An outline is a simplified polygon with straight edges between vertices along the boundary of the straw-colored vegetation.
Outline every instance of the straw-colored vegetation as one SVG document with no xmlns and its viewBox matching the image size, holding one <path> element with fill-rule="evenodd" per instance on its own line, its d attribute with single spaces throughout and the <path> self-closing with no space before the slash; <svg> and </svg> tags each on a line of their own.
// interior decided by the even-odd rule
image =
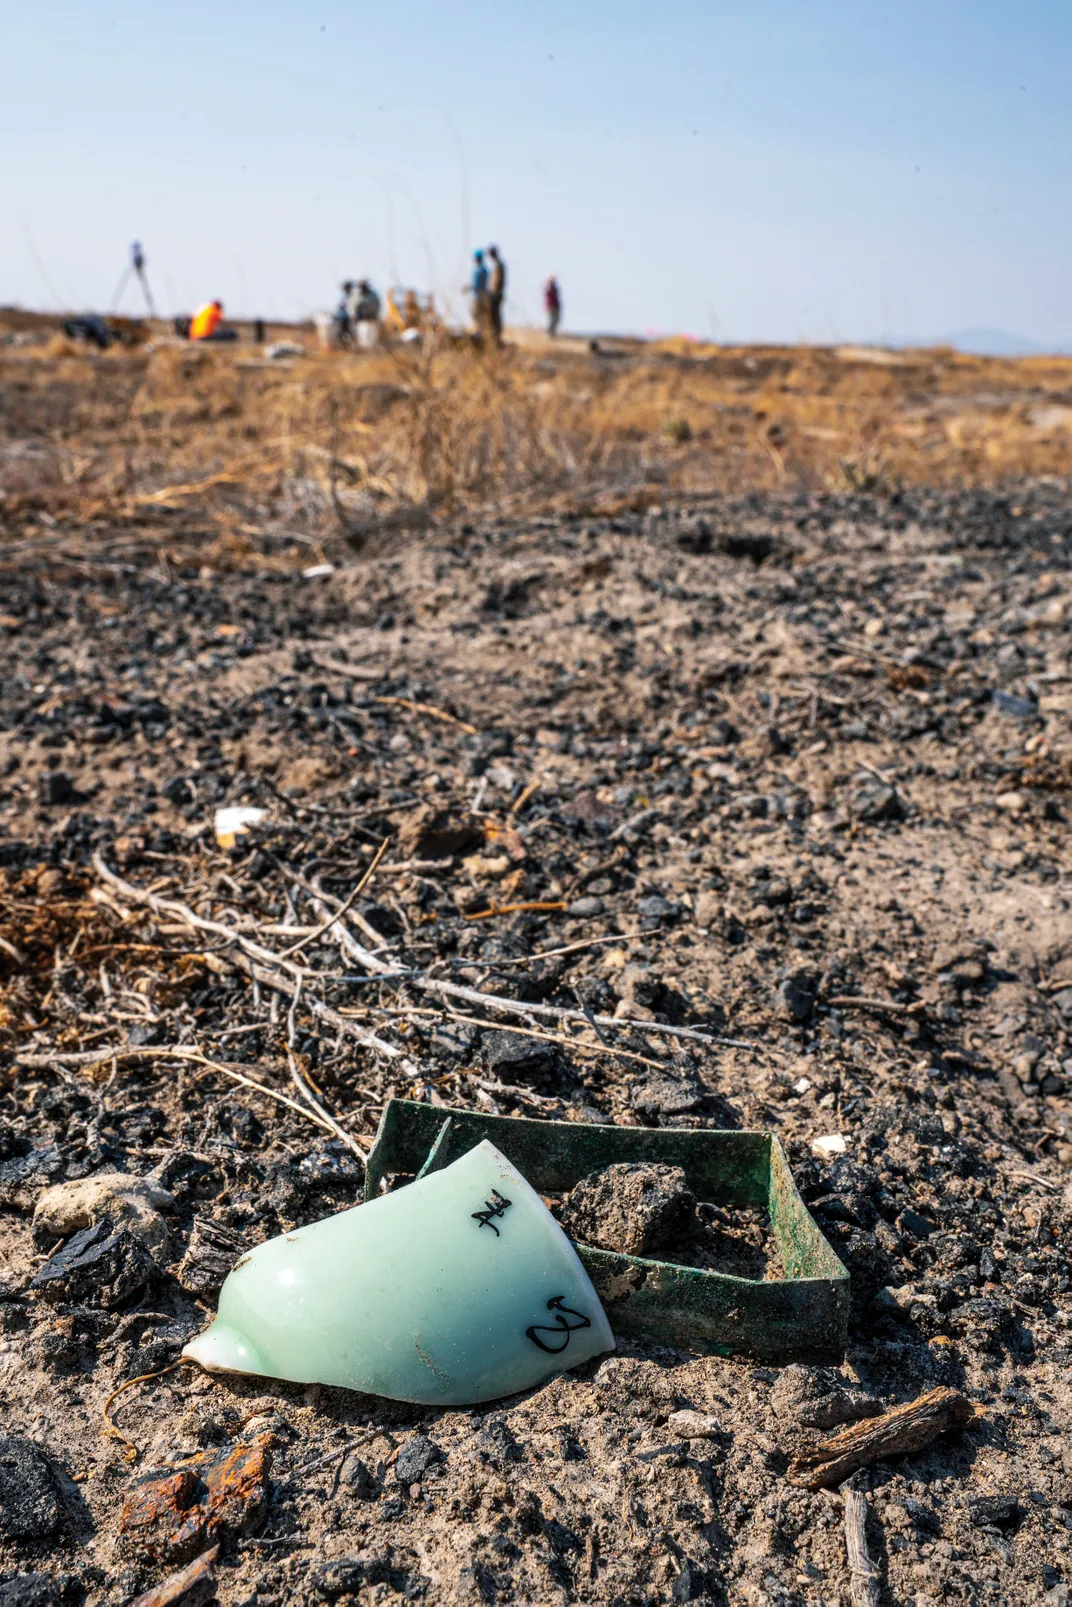
<svg viewBox="0 0 1072 1607">
<path fill-rule="evenodd" d="M 282 363 L 261 360 L 244 347 L 200 349 L 170 344 L 153 351 L 85 355 L 57 336 L 46 346 L 5 348 L 0 357 L 0 535 L 18 538 L 55 519 L 62 526 L 196 518 L 207 535 L 227 536 L 236 553 L 248 535 L 287 531 L 305 543 L 475 513 L 640 506 L 672 495 L 771 488 L 830 491 L 999 482 L 1022 474 L 1067 473 L 1072 455 L 1072 360 L 985 360 L 940 351 L 894 354 L 843 348 L 700 348 L 671 343 L 591 352 L 581 342 L 520 347 L 493 358 L 453 345 L 429 353 L 311 354 Z"/>
</svg>

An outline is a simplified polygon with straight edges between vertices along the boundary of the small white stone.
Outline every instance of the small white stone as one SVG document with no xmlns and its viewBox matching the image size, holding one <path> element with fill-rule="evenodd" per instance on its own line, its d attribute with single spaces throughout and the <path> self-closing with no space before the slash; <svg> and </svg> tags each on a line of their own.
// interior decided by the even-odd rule
<svg viewBox="0 0 1072 1607">
<path fill-rule="evenodd" d="M 812 1149 L 822 1157 L 827 1158 L 846 1153 L 848 1146 L 844 1135 L 837 1133 L 820 1136 L 812 1141 Z"/>
<path fill-rule="evenodd" d="M 52 1185 L 39 1195 L 34 1214 L 34 1227 L 58 1238 L 65 1238 L 108 1217 L 116 1226 L 128 1229 L 159 1259 L 169 1247 L 168 1230 L 160 1212 L 176 1210 L 176 1202 L 170 1194 L 150 1179 L 123 1173 L 100 1173 L 86 1178 Z"/>
<path fill-rule="evenodd" d="M 691 1409 L 683 1409 L 671 1413 L 668 1422 L 668 1427 L 687 1439 L 711 1438 L 720 1432 L 720 1424 L 717 1418 Z"/>
</svg>

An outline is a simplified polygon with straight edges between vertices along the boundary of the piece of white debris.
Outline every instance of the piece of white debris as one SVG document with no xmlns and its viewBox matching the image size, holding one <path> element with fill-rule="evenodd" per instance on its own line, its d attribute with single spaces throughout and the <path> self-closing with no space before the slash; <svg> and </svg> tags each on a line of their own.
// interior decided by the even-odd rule
<svg viewBox="0 0 1072 1607">
<path fill-rule="evenodd" d="M 828 1158 L 846 1153 L 848 1146 L 844 1135 L 837 1133 L 820 1136 L 812 1141 L 812 1149 L 824 1158 Z"/>
<path fill-rule="evenodd" d="M 802 1076 L 793 1084 L 794 1092 L 802 1096 L 812 1087 L 812 1082 L 808 1077 Z"/>
<path fill-rule="evenodd" d="M 218 844 L 223 849 L 233 849 L 237 837 L 245 834 L 250 827 L 257 824 L 267 816 L 267 810 L 251 806 L 230 806 L 217 809 L 214 819 L 214 828 Z"/>
<path fill-rule="evenodd" d="M 301 573 L 304 579 L 310 580 L 328 577 L 334 573 L 336 567 L 329 561 L 304 568 Z"/>
<path fill-rule="evenodd" d="M 683 1409 L 671 1413 L 668 1420 L 668 1427 L 686 1439 L 713 1438 L 720 1430 L 718 1418 L 690 1409 Z"/>
</svg>

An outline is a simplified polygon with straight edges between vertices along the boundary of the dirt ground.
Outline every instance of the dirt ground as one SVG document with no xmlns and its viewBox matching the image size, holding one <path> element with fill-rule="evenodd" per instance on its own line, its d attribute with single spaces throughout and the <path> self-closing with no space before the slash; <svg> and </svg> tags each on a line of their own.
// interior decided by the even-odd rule
<svg viewBox="0 0 1072 1607">
<path fill-rule="evenodd" d="M 1072 1598 L 1072 1450 L 1069 1446 L 1072 948 L 1068 830 L 1072 776 L 1072 486 L 1046 479 L 995 491 L 712 497 L 617 514 L 468 523 L 386 542 L 307 575 L 250 565 L 241 573 L 78 549 L 12 556 L 0 596 L 0 1243 L 0 1411 L 0 1603 L 128 1603 L 219 1540 L 215 1589 L 226 1606 L 299 1602 L 836 1604 L 872 1600 L 846 1563 L 842 1495 L 787 1482 L 792 1453 L 824 1435 L 807 1403 L 849 1391 L 889 1406 L 950 1384 L 979 1408 L 969 1426 L 858 1474 L 882 1603 L 1068 1603 Z M 758 1128 L 778 1135 L 812 1215 L 851 1273 L 850 1337 L 841 1369 L 785 1369 L 620 1339 L 617 1350 L 526 1395 L 470 1410 L 428 1410 L 343 1391 L 167 1369 L 216 1308 L 211 1275 L 195 1276 L 205 1232 L 248 1245 L 356 1203 L 363 1169 L 352 1147 L 312 1119 L 289 1066 L 361 1150 L 391 1095 L 512 1115 L 653 1126 Z M 114 1171 L 148 1176 L 171 1197 L 155 1256 L 129 1230 L 66 1266 L 32 1211 L 46 1186 Z M 560 1005 L 580 1020 L 526 1019 L 421 991 L 431 976 L 515 1003 Z M 217 846 L 212 816 L 228 803 L 262 807 L 265 819 L 230 850 Z M 763 1262 L 759 1228 L 728 1222 L 725 1271 Z M 413 971 L 414 981 L 370 982 L 359 951 Z M 386 840 L 384 856 L 354 905 L 323 931 Z M 178 1533 L 150 1508 L 167 1483 Z M 674 1024 L 745 1047 L 662 1033 Z M 581 1012 L 635 1023 L 593 1030 Z M 204 1601 L 200 1586 L 156 1601 Z"/>
</svg>

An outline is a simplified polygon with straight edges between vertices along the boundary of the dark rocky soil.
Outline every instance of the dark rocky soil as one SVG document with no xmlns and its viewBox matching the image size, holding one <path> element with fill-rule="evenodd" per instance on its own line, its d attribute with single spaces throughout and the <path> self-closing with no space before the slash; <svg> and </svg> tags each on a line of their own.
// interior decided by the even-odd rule
<svg viewBox="0 0 1072 1607">
<path fill-rule="evenodd" d="M 316 579 L 63 554 L 6 562 L 0 599 L 0 1245 L 0 1602 L 126 1604 L 218 1542 L 216 1589 L 223 1604 L 346 1601 L 830 1604 L 850 1602 L 841 1498 L 786 1483 L 792 1452 L 851 1416 L 953 1384 L 983 1409 L 967 1428 L 861 1475 L 883 1603 L 1068 1603 L 1072 1584 L 1072 1452 L 1069 1448 L 1072 1009 L 1069 819 L 1072 808 L 1072 490 L 1050 481 L 1008 492 L 714 502 L 615 517 L 439 531 L 366 555 Z M 391 1094 L 512 1114 L 662 1126 L 753 1126 L 779 1134 L 805 1199 L 853 1277 L 850 1340 L 842 1369 L 778 1370 L 634 1343 L 521 1399 L 445 1413 L 327 1389 L 202 1375 L 187 1365 L 132 1385 L 110 1409 L 139 1458 L 102 1432 L 104 1404 L 118 1384 L 166 1369 L 212 1312 L 217 1285 L 241 1247 L 356 1202 L 363 1166 L 347 1142 L 232 1074 L 302 1101 L 293 1066 L 361 1149 Z M 105 1172 L 153 1175 L 168 1237 L 152 1247 L 125 1206 L 58 1239 L 32 1213 L 45 1187 Z M 367 952 L 393 964 L 507 999 L 633 1020 L 630 1028 L 519 1019 L 368 977 Z M 704 1264 L 764 1275 L 764 1225 L 706 1211 Z M 230 851 L 216 844 L 214 810 L 243 802 L 267 813 Z M 320 931 L 385 840 L 385 859 L 345 917 Z M 729 1048 L 658 1032 L 679 1025 L 747 1043 Z M 250 944 L 282 956 L 307 978 L 250 959 Z"/>
</svg>

